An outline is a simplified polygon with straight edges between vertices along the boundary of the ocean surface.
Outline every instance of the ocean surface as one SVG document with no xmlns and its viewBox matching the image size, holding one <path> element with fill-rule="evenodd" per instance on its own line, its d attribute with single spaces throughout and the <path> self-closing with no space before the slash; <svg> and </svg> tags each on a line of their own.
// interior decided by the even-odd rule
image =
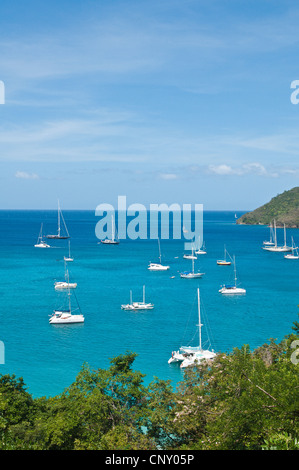
<svg viewBox="0 0 299 470">
<path fill-rule="evenodd" d="M 214 352 L 228 352 L 247 343 L 253 349 L 274 338 L 278 341 L 291 332 L 292 323 L 298 319 L 298 294 L 299 260 L 285 260 L 283 254 L 265 252 L 261 248 L 264 240 L 269 239 L 269 227 L 236 225 L 234 212 L 203 212 L 203 232 L 207 255 L 198 255 L 195 267 L 206 274 L 200 279 L 181 279 L 179 272 L 191 269 L 191 261 L 184 259 L 184 240 L 161 240 L 162 263 L 170 265 L 170 270 L 165 272 L 151 272 L 146 269 L 150 261 L 158 261 L 158 240 L 122 240 L 119 245 L 101 245 L 95 234 L 95 226 L 99 219 L 93 211 L 63 211 L 64 216 L 71 238 L 71 253 L 74 259 L 68 266 L 71 281 L 79 283 L 75 292 L 86 323 L 75 325 L 49 325 L 49 317 L 55 308 L 63 307 L 67 294 L 55 291 L 54 280 L 64 280 L 64 256 L 68 254 L 68 240 L 48 240 L 51 249 L 34 248 L 42 222 L 45 234 L 57 232 L 57 211 L 0 211 L 0 337 L 5 349 L 5 363 L 0 365 L 0 374 L 13 374 L 24 379 L 27 389 L 34 397 L 57 395 L 72 383 L 84 362 L 92 368 L 108 368 L 110 359 L 131 350 L 138 355 L 133 367 L 146 375 L 144 381 L 146 385 L 155 378 L 170 379 L 174 387 L 182 378 L 184 373 L 177 366 L 167 364 L 172 352 L 193 338 L 193 345 L 198 344 L 197 287 L 200 287 L 203 343 L 209 339 Z M 231 255 L 235 255 L 238 281 L 247 291 L 245 295 L 228 297 L 218 293 L 221 284 L 233 280 L 233 266 L 218 266 L 215 260 L 223 258 L 224 244 Z M 154 309 L 140 312 L 123 311 L 120 305 L 129 302 L 131 289 L 134 300 L 142 300 L 143 285 L 145 287 L 146 301 L 154 303 Z M 292 234 L 295 242 L 299 243 L 299 232 L 295 229 L 287 229 L 287 240 L 290 245 Z M 278 229 L 278 242 L 283 245 L 283 230 Z M 72 294 L 72 305 L 77 305 Z"/>
</svg>

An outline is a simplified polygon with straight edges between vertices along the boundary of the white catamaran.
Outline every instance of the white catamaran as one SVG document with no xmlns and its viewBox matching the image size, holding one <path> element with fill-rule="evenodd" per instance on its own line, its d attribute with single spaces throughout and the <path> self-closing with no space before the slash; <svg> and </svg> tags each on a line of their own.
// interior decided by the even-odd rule
<svg viewBox="0 0 299 470">
<path fill-rule="evenodd" d="M 60 207 L 59 200 L 58 203 L 58 227 L 57 234 L 53 234 L 47 235 L 47 238 L 50 239 L 66 239 L 70 238 L 64 218 L 61 210 Z M 62 221 L 64 229 L 65 234 L 62 234 L 61 227 L 61 221 Z"/>
<path fill-rule="evenodd" d="M 42 232 L 43 230 L 43 224 L 41 224 L 41 228 L 39 234 L 37 242 L 34 246 L 34 247 L 41 248 L 50 248 L 50 245 L 49 245 L 44 241 Z"/>
<path fill-rule="evenodd" d="M 70 289 L 68 289 L 68 309 L 63 310 L 65 309 L 54 310 L 54 311 L 49 320 L 50 325 L 51 324 L 64 324 L 83 323 L 85 319 L 81 311 L 79 305 L 77 300 L 77 308 L 74 310 L 79 310 L 80 314 L 74 314 L 72 310 L 71 301 L 71 296 Z"/>
<path fill-rule="evenodd" d="M 168 361 L 169 364 L 178 363 L 182 369 L 183 368 L 198 364 L 206 360 L 212 360 L 217 355 L 213 350 L 205 349 L 202 348 L 202 336 L 201 331 L 202 327 L 200 309 L 200 293 L 198 287 L 197 291 L 198 309 L 198 315 L 199 339 L 199 345 L 194 347 L 188 346 L 181 346 L 178 351 L 173 351 L 169 360 Z"/>
<path fill-rule="evenodd" d="M 292 245 L 291 250 L 292 248 L 292 253 L 289 253 L 285 255 L 284 256 L 285 259 L 299 259 L 298 249 L 299 248 L 295 245 L 294 240 L 292 236 Z"/>
<path fill-rule="evenodd" d="M 151 261 L 148 267 L 148 270 L 153 271 L 165 271 L 171 268 L 169 267 L 171 266 L 164 265 L 162 264 L 161 257 L 160 240 L 158 237 L 159 256 L 159 263 L 152 263 Z"/>
<path fill-rule="evenodd" d="M 77 283 L 71 283 L 69 279 L 69 273 L 65 265 L 65 280 L 63 281 L 56 281 L 54 284 L 55 290 L 76 289 L 75 288 L 77 287 Z"/>
<path fill-rule="evenodd" d="M 114 245 L 118 245 L 119 243 L 119 241 L 117 237 L 117 233 L 114 218 L 112 214 L 111 219 L 111 239 L 106 238 L 106 239 L 101 240 L 100 243 L 105 244 Z"/>
<path fill-rule="evenodd" d="M 70 262 L 74 261 L 74 259 L 71 255 L 70 248 L 70 240 L 68 240 L 68 245 L 69 249 L 68 256 L 64 256 L 64 261 L 66 262 Z"/>
<path fill-rule="evenodd" d="M 225 245 L 224 248 L 224 258 L 220 260 L 217 260 L 217 265 L 231 265 L 231 261 L 226 259 L 228 258 L 225 256 L 228 255 L 230 259 L 232 259 L 227 250 L 226 249 Z"/>
<path fill-rule="evenodd" d="M 145 286 L 143 286 L 143 301 L 141 302 L 133 302 L 132 299 L 132 291 L 130 291 L 130 303 L 121 305 L 121 309 L 126 310 L 134 311 L 139 310 L 145 310 L 152 309 L 154 308 L 154 304 L 145 302 Z"/>
<path fill-rule="evenodd" d="M 219 293 L 224 294 L 234 295 L 235 294 L 245 294 L 246 292 L 247 291 L 243 288 L 237 286 L 237 280 L 236 269 L 235 256 L 233 257 L 234 269 L 234 281 L 235 281 L 234 285 L 224 285 L 220 288 Z"/>
</svg>

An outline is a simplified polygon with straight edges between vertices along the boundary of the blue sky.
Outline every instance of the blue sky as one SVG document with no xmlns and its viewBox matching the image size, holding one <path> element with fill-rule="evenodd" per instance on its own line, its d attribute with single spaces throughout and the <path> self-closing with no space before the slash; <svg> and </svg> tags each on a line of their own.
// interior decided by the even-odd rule
<svg viewBox="0 0 299 470">
<path fill-rule="evenodd" d="M 126 195 L 128 204 L 135 203 L 202 203 L 206 210 L 248 210 L 256 208 L 277 194 L 298 185 L 299 167 L 299 106 L 291 103 L 291 82 L 299 78 L 299 6 L 296 0 L 204 0 L 116 0 L 108 2 L 101 0 L 19 0 L 15 2 L 0 0 L 0 79 L 5 83 L 5 104 L 0 104 L 0 209 L 56 209 L 58 197 L 64 209 L 95 209 L 98 204 L 106 202 L 116 205 L 118 195 Z"/>
</svg>

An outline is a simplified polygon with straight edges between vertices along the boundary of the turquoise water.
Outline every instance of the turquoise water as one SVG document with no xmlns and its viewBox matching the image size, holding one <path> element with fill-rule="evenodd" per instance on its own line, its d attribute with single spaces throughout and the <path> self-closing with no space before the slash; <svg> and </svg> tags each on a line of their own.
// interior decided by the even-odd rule
<svg viewBox="0 0 299 470">
<path fill-rule="evenodd" d="M 23 378 L 32 396 L 52 396 L 58 394 L 74 380 L 83 363 L 87 362 L 92 368 L 105 368 L 109 366 L 109 359 L 128 350 L 138 353 L 134 368 L 146 374 L 145 383 L 149 383 L 155 376 L 171 380 L 174 385 L 183 377 L 180 369 L 167 363 L 172 352 L 195 335 L 194 344 L 198 343 L 196 330 L 197 318 L 196 289 L 200 286 L 203 322 L 209 329 L 210 340 L 215 351 L 229 351 L 246 343 L 253 349 L 273 338 L 280 340 L 291 331 L 291 326 L 298 318 L 298 289 L 299 261 L 285 260 L 282 254 L 264 252 L 261 248 L 263 240 L 269 239 L 269 228 L 262 226 L 240 226 L 235 224 L 234 212 L 204 212 L 204 237 L 208 255 L 198 256 L 195 266 L 206 274 L 202 279 L 188 280 L 179 278 L 179 272 L 191 268 L 191 261 L 183 259 L 183 240 L 161 240 L 163 262 L 171 266 L 170 272 L 151 272 L 147 270 L 148 262 L 157 260 L 158 245 L 156 240 L 125 240 L 116 246 L 100 245 L 95 235 L 95 226 L 98 220 L 93 211 L 63 211 L 71 238 L 71 250 L 75 261 L 69 265 L 70 278 L 78 283 L 76 295 L 85 318 L 85 324 L 53 326 L 47 322 L 54 308 L 63 306 L 65 294 L 54 291 L 54 281 L 64 278 L 63 256 L 68 253 L 67 240 L 50 241 L 51 249 L 34 248 L 42 221 L 45 233 L 55 233 L 57 214 L 53 211 L 0 211 L 0 339 L 5 345 L 5 364 L 0 364 L 0 373 L 10 373 Z M 236 255 L 238 279 L 247 292 L 245 296 L 225 297 L 218 293 L 220 285 L 232 279 L 233 267 L 217 266 L 216 260 L 223 257 L 224 243 L 231 255 Z M 142 287 L 146 285 L 146 301 L 154 303 L 155 309 L 136 313 L 121 310 L 121 304 L 129 302 L 130 289 L 133 291 L 133 300 L 142 300 Z M 286 229 L 289 244 L 292 236 L 299 242 L 297 229 Z M 283 241 L 283 232 L 278 230 L 279 243 Z M 203 327 L 203 341 L 208 337 Z"/>
</svg>

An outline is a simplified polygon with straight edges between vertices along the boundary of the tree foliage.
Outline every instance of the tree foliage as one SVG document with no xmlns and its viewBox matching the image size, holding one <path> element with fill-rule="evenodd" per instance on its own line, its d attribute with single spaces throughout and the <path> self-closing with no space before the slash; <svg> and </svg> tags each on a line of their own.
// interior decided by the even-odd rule
<svg viewBox="0 0 299 470">
<path fill-rule="evenodd" d="M 60 396 L 33 399 L 26 389 L 22 379 L 7 375 L 0 376 L 0 449 L 78 450 L 84 449 L 93 450 L 185 449 L 196 450 L 222 449 L 226 450 L 263 449 L 299 449 L 299 386 L 298 361 L 294 359 L 294 346 L 299 339 L 296 323 L 293 328 L 295 332 L 286 337 L 279 345 L 273 340 L 252 352 L 247 344 L 229 354 L 219 354 L 213 361 L 187 369 L 178 388 L 174 390 L 170 382 L 156 379 L 146 387 L 143 383 L 144 375 L 133 369 L 136 354 L 127 352 L 110 360 L 110 368 L 92 370 L 84 363 L 75 380 Z"/>
</svg>

